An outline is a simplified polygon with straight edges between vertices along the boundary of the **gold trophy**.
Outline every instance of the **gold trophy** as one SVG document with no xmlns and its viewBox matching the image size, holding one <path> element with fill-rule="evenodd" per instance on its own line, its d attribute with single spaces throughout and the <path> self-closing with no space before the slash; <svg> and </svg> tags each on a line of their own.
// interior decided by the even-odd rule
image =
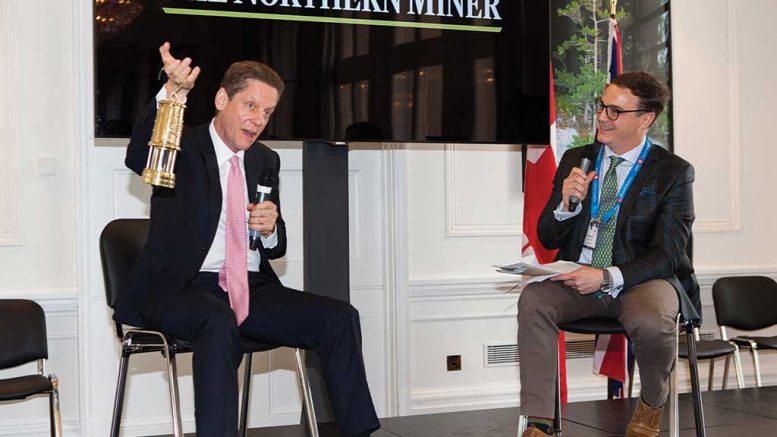
<svg viewBox="0 0 777 437">
<path fill-rule="evenodd" d="M 181 150 L 180 143 L 183 126 L 183 118 L 186 105 L 177 101 L 175 91 L 168 99 L 160 101 L 151 137 L 147 163 L 141 177 L 144 183 L 169 188 L 175 188 L 175 178 L 174 169 L 177 153 Z"/>
</svg>

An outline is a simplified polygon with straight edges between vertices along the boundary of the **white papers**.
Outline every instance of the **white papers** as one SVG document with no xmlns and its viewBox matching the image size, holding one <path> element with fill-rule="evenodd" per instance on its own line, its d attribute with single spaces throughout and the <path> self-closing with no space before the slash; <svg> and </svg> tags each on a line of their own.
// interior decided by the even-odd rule
<svg viewBox="0 0 777 437">
<path fill-rule="evenodd" d="M 501 265 L 495 265 L 498 272 L 510 274 L 522 275 L 522 281 L 523 285 L 535 282 L 540 282 L 557 275 L 571 272 L 581 267 L 579 264 L 568 261 L 558 261 L 548 264 L 540 265 L 524 262 L 520 262 Z"/>
</svg>

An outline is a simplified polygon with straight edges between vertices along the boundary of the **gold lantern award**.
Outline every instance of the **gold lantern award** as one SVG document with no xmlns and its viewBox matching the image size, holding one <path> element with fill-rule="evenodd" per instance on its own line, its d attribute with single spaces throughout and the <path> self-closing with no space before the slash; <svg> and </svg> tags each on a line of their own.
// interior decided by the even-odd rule
<svg viewBox="0 0 777 437">
<path fill-rule="evenodd" d="M 149 146 L 149 151 L 147 164 L 141 176 L 143 183 L 170 188 L 175 188 L 175 179 L 174 168 L 177 154 L 180 150 L 180 141 L 183 128 L 183 117 L 186 106 L 176 100 L 176 94 L 172 93 L 169 99 L 160 101 Z"/>
</svg>

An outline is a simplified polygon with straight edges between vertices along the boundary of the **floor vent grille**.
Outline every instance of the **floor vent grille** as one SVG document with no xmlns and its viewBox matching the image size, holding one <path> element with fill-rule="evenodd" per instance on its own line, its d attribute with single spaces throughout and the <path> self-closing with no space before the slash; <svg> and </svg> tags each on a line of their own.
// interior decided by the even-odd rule
<svg viewBox="0 0 777 437">
<path fill-rule="evenodd" d="M 484 344 L 484 367 L 513 366 L 520 364 L 520 355 L 518 349 L 517 344 L 513 342 L 493 342 Z M 567 359 L 579 359 L 592 358 L 595 344 L 592 337 L 588 339 L 582 339 L 566 340 Z"/>
</svg>

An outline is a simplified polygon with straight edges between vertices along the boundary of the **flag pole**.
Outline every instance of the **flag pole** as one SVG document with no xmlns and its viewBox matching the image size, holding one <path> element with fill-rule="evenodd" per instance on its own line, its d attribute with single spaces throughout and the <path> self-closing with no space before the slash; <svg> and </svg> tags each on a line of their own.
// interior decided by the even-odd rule
<svg viewBox="0 0 777 437">
<path fill-rule="evenodd" d="M 615 17 L 616 19 L 617 9 L 617 0 L 610 0 L 610 17 L 614 19 Z"/>
</svg>

